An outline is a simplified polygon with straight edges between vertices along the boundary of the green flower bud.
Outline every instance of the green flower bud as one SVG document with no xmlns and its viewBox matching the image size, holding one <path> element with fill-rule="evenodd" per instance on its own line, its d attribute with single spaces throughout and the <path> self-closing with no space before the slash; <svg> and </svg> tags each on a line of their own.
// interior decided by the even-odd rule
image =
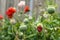
<svg viewBox="0 0 60 40">
<path fill-rule="evenodd" d="M 48 7 L 47 10 L 49 14 L 51 14 L 55 13 L 55 7 L 51 6 L 52 7 Z"/>
<path fill-rule="evenodd" d="M 26 17 L 23 22 L 26 24 L 28 24 L 29 21 Z"/>
<path fill-rule="evenodd" d="M 21 31 L 26 31 L 27 30 L 27 26 L 25 25 L 21 25 L 20 28 Z"/>
</svg>

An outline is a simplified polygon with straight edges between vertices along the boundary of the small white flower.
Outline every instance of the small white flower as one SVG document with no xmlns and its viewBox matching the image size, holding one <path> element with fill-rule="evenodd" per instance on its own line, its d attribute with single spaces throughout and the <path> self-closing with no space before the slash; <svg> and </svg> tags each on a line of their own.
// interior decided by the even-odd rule
<svg viewBox="0 0 60 40">
<path fill-rule="evenodd" d="M 5 19 L 3 19 L 3 22 L 5 22 Z"/>
<path fill-rule="evenodd" d="M 46 18 L 48 18 L 49 14 L 44 14 L 42 15 Z"/>
<path fill-rule="evenodd" d="M 46 34 L 47 32 L 47 30 L 45 29 Z"/>
<path fill-rule="evenodd" d="M 32 16 L 29 16 L 30 21 L 32 18 Z"/>
<path fill-rule="evenodd" d="M 25 1 L 20 1 L 18 4 L 19 7 L 25 6 Z"/>
<path fill-rule="evenodd" d="M 57 27 L 53 28 L 56 30 L 57 30 Z"/>
<path fill-rule="evenodd" d="M 43 14 L 43 15 L 46 19 L 48 16 L 47 14 Z"/>
<path fill-rule="evenodd" d="M 15 24 L 16 22 L 16 20 L 14 19 L 10 19 L 10 23 Z"/>
</svg>

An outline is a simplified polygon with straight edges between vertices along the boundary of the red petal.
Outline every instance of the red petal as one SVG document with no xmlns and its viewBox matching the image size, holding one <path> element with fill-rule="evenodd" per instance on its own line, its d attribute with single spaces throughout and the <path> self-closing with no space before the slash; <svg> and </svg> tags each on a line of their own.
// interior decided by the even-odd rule
<svg viewBox="0 0 60 40">
<path fill-rule="evenodd" d="M 40 26 L 37 27 L 38 32 L 41 32 L 42 31 L 42 27 Z"/>
</svg>

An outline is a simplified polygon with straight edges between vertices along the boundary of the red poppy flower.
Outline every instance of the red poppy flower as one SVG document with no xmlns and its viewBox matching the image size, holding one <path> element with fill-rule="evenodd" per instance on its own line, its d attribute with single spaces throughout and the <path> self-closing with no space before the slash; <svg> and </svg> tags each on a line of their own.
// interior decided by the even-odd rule
<svg viewBox="0 0 60 40">
<path fill-rule="evenodd" d="M 42 26 L 40 24 L 37 28 L 38 32 L 41 32 L 42 30 Z"/>
<path fill-rule="evenodd" d="M 14 13 L 16 12 L 16 9 L 12 7 L 11 7 L 7 9 L 6 14 L 8 17 L 8 18 L 12 18 Z"/>
<path fill-rule="evenodd" d="M 4 19 L 3 18 L 2 14 L 1 16 L 0 14 L 0 20 Z"/>
<path fill-rule="evenodd" d="M 24 13 L 31 11 L 30 10 L 29 6 L 25 6 L 24 11 Z"/>
<path fill-rule="evenodd" d="M 12 7 L 11 6 L 8 10 L 9 12 L 14 13 L 16 12 L 16 9 Z"/>
<path fill-rule="evenodd" d="M 12 18 L 13 16 L 14 15 L 9 15 L 8 18 Z"/>
</svg>

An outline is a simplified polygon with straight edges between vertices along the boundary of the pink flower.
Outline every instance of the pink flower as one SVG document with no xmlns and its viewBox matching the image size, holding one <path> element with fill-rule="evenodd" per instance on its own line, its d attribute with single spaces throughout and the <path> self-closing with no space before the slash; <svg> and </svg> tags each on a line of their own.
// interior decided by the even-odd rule
<svg viewBox="0 0 60 40">
<path fill-rule="evenodd" d="M 18 4 L 19 7 L 21 7 L 25 6 L 25 1 L 20 1 Z"/>
<path fill-rule="evenodd" d="M 0 20 L 4 19 L 3 18 L 2 14 L 1 16 L 0 14 Z"/>
</svg>

